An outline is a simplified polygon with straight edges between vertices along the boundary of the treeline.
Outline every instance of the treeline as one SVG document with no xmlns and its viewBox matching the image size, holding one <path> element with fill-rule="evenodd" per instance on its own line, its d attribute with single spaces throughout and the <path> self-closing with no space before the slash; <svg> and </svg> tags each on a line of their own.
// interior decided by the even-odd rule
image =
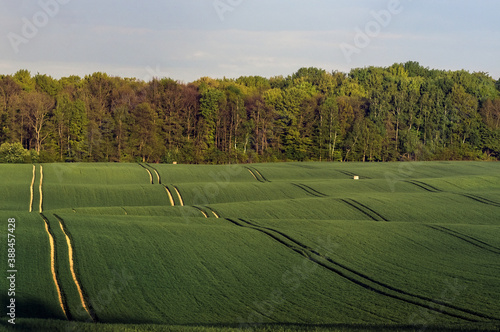
<svg viewBox="0 0 500 332">
<path fill-rule="evenodd" d="M 82 78 L 75 76 L 56 79 L 22 70 L 13 75 L 0 75 L 0 152 L 24 150 L 26 158 L 43 162 L 130 162 L 231 163 L 306 160 L 339 161 L 454 160 L 500 160 L 500 83 L 484 73 L 434 70 L 422 67 L 415 61 L 383 68 L 375 67 L 354 69 L 348 74 L 304 67 L 289 77 L 241 77 L 237 79 L 217 79 L 205 78 L 186 84 L 169 79 L 154 79 L 148 82 L 96 73 Z"/>
</svg>

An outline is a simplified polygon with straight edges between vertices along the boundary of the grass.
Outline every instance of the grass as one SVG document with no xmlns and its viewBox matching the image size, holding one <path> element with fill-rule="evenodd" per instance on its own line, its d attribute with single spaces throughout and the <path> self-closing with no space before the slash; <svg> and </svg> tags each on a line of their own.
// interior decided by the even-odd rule
<svg viewBox="0 0 500 332">
<path fill-rule="evenodd" d="M 42 217 L 37 209 L 28 214 L 32 165 L 1 165 L 0 176 L 6 179 L 1 186 L 0 216 L 5 229 L 7 218 L 18 218 L 19 282 L 19 328 L 27 330 L 101 330 L 230 331 L 248 327 L 261 331 L 423 330 L 496 330 L 499 324 L 500 268 L 500 168 L 498 163 L 452 162 L 374 164 L 297 163 L 215 166 L 126 164 L 43 164 L 43 216 L 47 218 L 56 244 L 56 266 L 70 321 L 64 321 L 50 272 L 50 248 Z M 68 245 L 59 224 L 60 220 L 71 240 L 76 274 L 91 312 L 98 324 L 88 323 L 69 266 Z M 34 206 L 38 205 L 39 165 L 35 181 Z M 171 204 L 166 187 L 170 191 L 175 207 Z M 6 289 L 6 281 L 2 279 L 0 289 Z M 8 299 L 2 294 L 0 299 L 4 304 Z"/>
</svg>

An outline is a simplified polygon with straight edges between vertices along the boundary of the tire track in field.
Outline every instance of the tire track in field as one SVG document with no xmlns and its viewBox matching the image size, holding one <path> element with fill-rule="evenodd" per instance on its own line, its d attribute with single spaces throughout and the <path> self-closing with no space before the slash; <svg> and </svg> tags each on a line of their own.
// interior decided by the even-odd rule
<svg viewBox="0 0 500 332">
<path fill-rule="evenodd" d="M 458 194 L 460 195 L 473 200 L 480 203 L 497 207 L 500 207 L 500 203 L 493 201 L 490 200 L 480 196 L 472 194 Z"/>
<path fill-rule="evenodd" d="M 40 199 L 39 204 L 39 213 L 42 213 L 43 211 L 42 207 L 43 201 L 42 185 L 43 179 L 43 167 L 44 166 L 40 165 L 40 175 L 39 192 Z"/>
<path fill-rule="evenodd" d="M 435 225 L 425 225 L 428 227 L 435 230 L 439 231 L 466 242 L 472 245 L 496 254 L 500 254 L 500 249 L 487 243 L 470 236 L 461 233 L 450 229 L 443 226 Z"/>
<path fill-rule="evenodd" d="M 209 218 L 209 215 L 201 208 L 197 206 L 194 206 L 192 207 L 198 210 L 202 213 L 205 218 Z"/>
<path fill-rule="evenodd" d="M 255 174 L 250 168 L 246 167 L 245 167 L 254 178 L 256 180 L 260 182 L 264 182 L 259 178 L 257 178 L 257 176 Z"/>
<path fill-rule="evenodd" d="M 253 229 L 267 235 L 276 241 L 304 257 L 349 281 L 370 291 L 417 306 L 453 317 L 472 322 L 478 321 L 478 318 L 500 320 L 494 317 L 450 304 L 445 302 L 405 291 L 376 280 L 352 269 L 327 257 L 285 234 L 274 229 L 256 225 L 249 221 L 240 218 L 238 221 L 231 219 L 225 219 L 238 226 Z"/>
<path fill-rule="evenodd" d="M 33 165 L 32 179 L 30 187 L 30 199 L 29 212 L 31 213 L 33 210 L 34 192 L 34 186 L 36 175 L 36 167 L 37 166 Z"/>
<path fill-rule="evenodd" d="M 83 307 L 91 319 L 95 322 L 94 315 L 92 315 L 85 301 L 82 290 L 81 286 L 77 278 L 74 267 L 74 260 L 72 244 L 67 232 L 66 231 L 61 218 L 59 216 L 55 215 L 54 215 L 57 220 L 58 220 L 60 227 L 62 231 L 65 236 L 68 247 L 69 261 L 71 273 L 79 294 L 81 303 Z"/>
<path fill-rule="evenodd" d="M 162 184 L 161 177 L 159 174 L 159 172 L 152 166 L 148 164 L 146 164 L 148 167 L 152 169 L 155 173 L 157 178 L 158 184 Z"/>
<path fill-rule="evenodd" d="M 208 206 L 205 206 L 205 208 L 206 208 L 213 214 L 215 218 L 219 219 L 220 218 L 220 214 L 212 208 Z"/>
<path fill-rule="evenodd" d="M 340 201 L 350 206 L 364 214 L 374 221 L 390 221 L 377 212 L 365 205 L 353 199 L 340 199 Z"/>
<path fill-rule="evenodd" d="M 170 190 L 167 186 L 164 185 L 164 187 L 169 198 L 169 199 L 171 206 L 175 206 L 175 204 L 172 194 Z"/>
<path fill-rule="evenodd" d="M 319 197 L 327 197 L 327 195 L 320 192 L 314 189 L 309 186 L 299 183 L 290 183 L 293 185 L 304 191 L 308 194 L 312 196 Z"/>
<path fill-rule="evenodd" d="M 184 203 L 181 195 L 178 188 L 176 186 L 172 185 L 178 196 L 180 203 L 181 206 L 184 206 Z"/>
<path fill-rule="evenodd" d="M 48 221 L 43 214 L 40 214 L 43 220 L 45 225 L 45 229 L 48 235 L 49 239 L 50 246 L 51 266 L 51 271 L 53 279 L 58 295 L 59 303 L 63 312 L 65 317 L 69 320 L 67 312 L 67 310 L 65 307 L 65 302 L 63 298 L 59 282 L 57 277 L 55 265 L 55 248 L 54 239 L 52 234 L 50 230 Z"/>
<path fill-rule="evenodd" d="M 264 182 L 272 182 L 269 180 L 261 174 L 262 173 L 258 171 L 255 167 L 251 167 L 252 170 L 253 168 L 253 170 L 263 181 Z"/>
<path fill-rule="evenodd" d="M 416 186 L 426 191 L 434 193 L 442 192 L 443 191 L 439 189 L 424 182 L 413 180 L 408 180 L 404 182 L 406 182 Z"/>
<path fill-rule="evenodd" d="M 150 180 L 150 184 L 154 184 L 153 179 L 152 173 L 151 172 L 147 167 L 140 163 L 139 162 L 139 166 L 140 166 L 145 169 L 148 173 Z"/>
<path fill-rule="evenodd" d="M 256 180 L 260 182 L 271 182 L 266 178 L 254 167 L 247 166 L 245 167 Z"/>
</svg>

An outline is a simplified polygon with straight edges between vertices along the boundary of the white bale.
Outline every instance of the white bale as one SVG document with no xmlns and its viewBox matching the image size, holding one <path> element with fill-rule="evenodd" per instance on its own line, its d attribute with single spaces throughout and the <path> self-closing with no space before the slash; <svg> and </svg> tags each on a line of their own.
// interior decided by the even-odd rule
<svg viewBox="0 0 500 332">
<path fill-rule="evenodd" d="M 354 176 L 354 180 L 359 180 L 359 176 Z"/>
</svg>

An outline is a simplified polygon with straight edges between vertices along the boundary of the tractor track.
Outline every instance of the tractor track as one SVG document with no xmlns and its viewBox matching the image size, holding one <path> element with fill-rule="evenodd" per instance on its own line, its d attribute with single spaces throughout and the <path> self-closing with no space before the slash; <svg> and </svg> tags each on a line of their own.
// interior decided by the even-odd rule
<svg viewBox="0 0 500 332">
<path fill-rule="evenodd" d="M 340 199 L 340 201 L 350 206 L 364 214 L 374 221 L 384 221 L 388 222 L 389 220 L 377 212 L 365 205 L 353 199 Z"/>
<path fill-rule="evenodd" d="M 404 182 L 406 182 L 416 186 L 426 191 L 434 193 L 442 192 L 443 191 L 439 189 L 424 182 L 413 180 L 408 180 Z"/>
<path fill-rule="evenodd" d="M 50 247 L 51 265 L 51 272 L 58 296 L 60 306 L 67 320 L 69 320 L 68 312 L 66 302 L 63 297 L 62 291 L 61 290 L 59 278 L 57 277 L 55 264 L 56 260 L 56 257 L 54 237 L 50 228 L 49 223 L 46 217 L 41 213 L 39 214 L 43 220 L 45 225 L 45 229 L 49 238 Z"/>
<path fill-rule="evenodd" d="M 43 167 L 44 166 L 40 165 L 40 175 L 39 192 L 40 199 L 39 204 L 39 213 L 42 213 L 43 211 L 43 195 L 42 191 L 43 173 Z"/>
<path fill-rule="evenodd" d="M 299 183 L 290 183 L 293 185 L 301 189 L 311 196 L 320 197 L 327 197 L 327 195 L 320 192 L 314 189 L 309 186 Z"/>
<path fill-rule="evenodd" d="M 472 245 L 480 248 L 487 251 L 500 255 L 500 249 L 487 243 L 456 231 L 450 229 L 443 226 L 435 225 L 425 225 L 429 228 L 439 231 L 466 242 Z"/>
<path fill-rule="evenodd" d="M 138 165 L 145 169 L 148 173 L 150 180 L 150 184 L 154 184 L 153 177 L 151 172 L 147 167 L 140 163 L 138 163 Z"/>
<path fill-rule="evenodd" d="M 220 213 L 219 213 L 212 208 L 208 206 L 205 206 L 205 208 L 209 210 L 214 216 L 214 217 L 218 219 L 219 217 L 220 219 Z"/>
<path fill-rule="evenodd" d="M 158 184 L 162 184 L 161 177 L 159 174 L 159 173 L 156 168 L 155 168 L 149 164 L 145 164 L 154 171 L 157 177 Z"/>
<path fill-rule="evenodd" d="M 184 202 L 181 195 L 179 190 L 176 186 L 172 185 L 174 189 L 178 196 L 180 203 L 181 206 L 184 206 Z"/>
<path fill-rule="evenodd" d="M 458 194 L 464 197 L 468 198 L 480 203 L 492 206 L 499 207 L 500 207 L 500 203 L 493 201 L 490 200 L 477 195 L 469 194 Z"/>
<path fill-rule="evenodd" d="M 247 170 L 251 173 L 254 178 L 260 182 L 272 182 L 266 178 L 254 167 L 246 166 Z"/>
<path fill-rule="evenodd" d="M 354 270 L 327 257 L 281 232 L 273 229 L 256 225 L 249 221 L 242 219 L 237 220 L 231 219 L 225 219 L 233 224 L 242 227 L 250 228 L 265 234 L 286 247 L 303 256 L 315 263 L 351 282 L 375 293 L 399 300 L 453 317 L 472 322 L 478 321 L 478 318 L 500 320 L 500 319 L 467 309 L 462 308 L 448 303 L 405 291 L 378 281 Z"/>
<path fill-rule="evenodd" d="M 169 188 L 165 185 L 163 185 L 169 198 L 169 199 L 171 206 L 175 206 L 175 203 L 171 192 Z"/>
<path fill-rule="evenodd" d="M 80 298 L 81 304 L 91 319 L 95 322 L 95 314 L 92 314 L 85 300 L 81 285 L 77 277 L 74 266 L 74 253 L 71 241 L 65 226 L 62 218 L 54 214 L 54 217 L 58 220 L 60 227 L 62 231 L 65 236 L 68 248 L 68 251 L 70 268 L 73 280 L 77 288 Z"/>
<path fill-rule="evenodd" d="M 29 212 L 31 213 L 33 210 L 34 192 L 34 187 L 36 175 L 36 166 L 34 165 L 33 164 L 32 179 L 30 187 L 30 199 Z"/>
<path fill-rule="evenodd" d="M 245 167 L 253 177 L 254 179 L 260 182 L 264 182 L 259 178 L 258 179 L 256 175 L 250 168 L 246 167 Z"/>
<path fill-rule="evenodd" d="M 205 218 L 209 218 L 209 215 L 201 208 L 197 206 L 191 206 L 194 208 L 198 210 L 202 213 Z"/>
</svg>

